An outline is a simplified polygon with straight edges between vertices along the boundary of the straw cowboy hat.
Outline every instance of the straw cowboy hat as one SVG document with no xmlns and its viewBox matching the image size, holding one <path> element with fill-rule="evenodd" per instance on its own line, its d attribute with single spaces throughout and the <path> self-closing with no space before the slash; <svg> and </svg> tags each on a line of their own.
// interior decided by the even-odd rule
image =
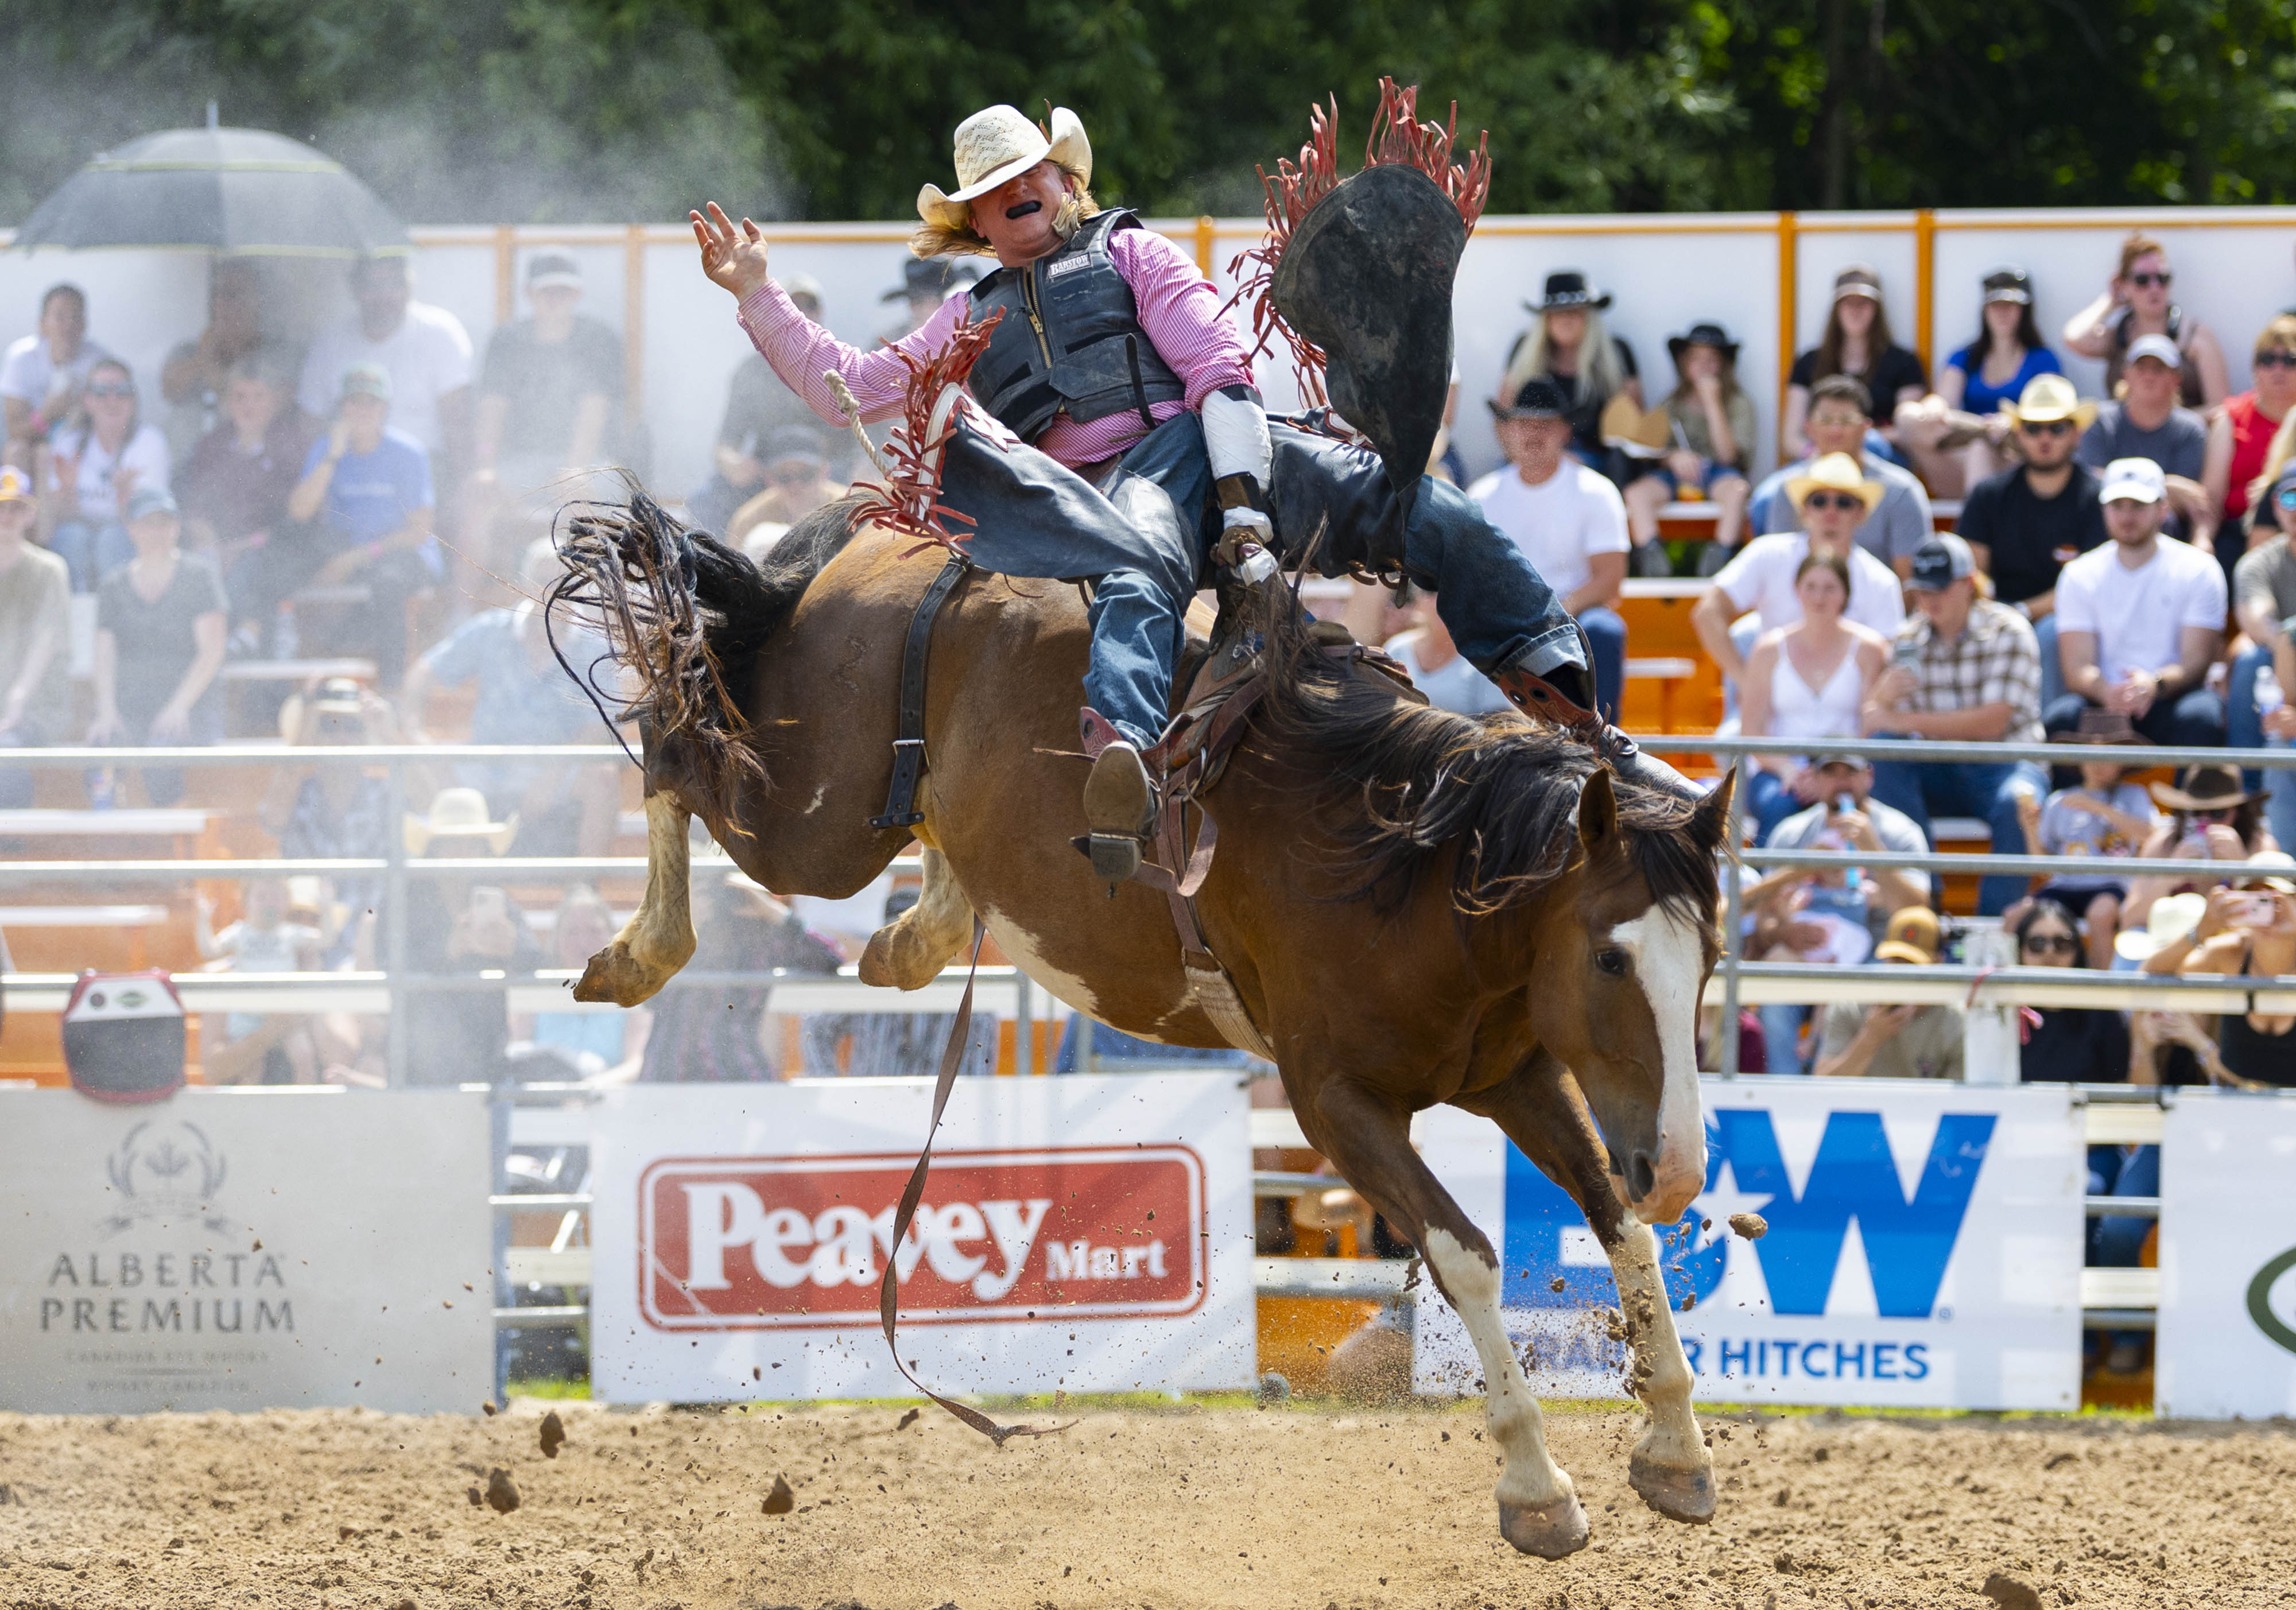
<svg viewBox="0 0 2296 1610">
<path fill-rule="evenodd" d="M 491 822 L 488 805 L 480 789 L 458 786 L 442 789 L 433 797 L 428 818 L 409 813 L 404 819 L 403 831 L 407 854 L 423 857 L 434 841 L 480 838 L 486 842 L 492 855 L 504 854 L 518 833 L 518 815 L 513 811 L 506 822 Z"/>
<path fill-rule="evenodd" d="M 2096 415 L 2097 404 L 2080 399 L 2071 382 L 2060 374 L 2038 374 L 2027 383 L 2015 403 L 2003 403 L 2000 411 L 2014 423 L 2043 423 L 2070 420 L 2077 428 L 2085 430 Z"/>
<path fill-rule="evenodd" d="M 1052 108 L 1049 133 L 1013 106 L 998 103 L 974 114 L 957 126 L 954 140 L 955 163 L 960 187 L 951 193 L 928 183 L 919 192 L 916 207 L 922 221 L 958 231 L 971 228 L 969 202 L 1048 159 L 1078 173 L 1088 185 L 1092 167 L 1092 152 L 1079 119 L 1067 108 Z"/>
<path fill-rule="evenodd" d="M 2048 740 L 2053 743 L 2115 745 L 2150 745 L 2152 741 L 2136 730 L 2130 718 L 2125 713 L 2087 707 L 2081 711 L 2078 730 L 2051 734 Z"/>
<path fill-rule="evenodd" d="M 2246 863 L 2249 871 L 2239 879 L 2240 887 L 2250 889 L 2260 887 L 2296 896 L 2296 881 L 2292 881 L 2292 875 L 2296 875 L 2296 857 L 2284 850 L 2260 850 L 2250 856 Z"/>
<path fill-rule="evenodd" d="M 1790 478 L 1785 488 L 1791 501 L 1799 509 L 1811 493 L 1820 489 L 1848 492 L 1859 497 L 1869 513 L 1881 503 L 1885 490 L 1881 483 L 1866 476 L 1860 464 L 1847 454 L 1836 453 L 1819 456 L 1807 472 Z"/>
<path fill-rule="evenodd" d="M 2258 797 L 2245 791 L 2239 768 L 2226 764 L 2199 764 L 2186 768 L 2177 786 L 2156 783 L 2150 789 L 2156 802 L 2171 810 L 2192 813 L 2226 810 L 2247 803 Z"/>
<path fill-rule="evenodd" d="M 2144 930 L 2124 930 L 2117 935 L 2114 946 L 2116 955 L 2128 961 L 2141 963 L 2161 950 L 2194 933 L 2206 910 L 2206 898 L 2200 894 L 2187 892 L 2161 897 L 2153 902 Z"/>
</svg>

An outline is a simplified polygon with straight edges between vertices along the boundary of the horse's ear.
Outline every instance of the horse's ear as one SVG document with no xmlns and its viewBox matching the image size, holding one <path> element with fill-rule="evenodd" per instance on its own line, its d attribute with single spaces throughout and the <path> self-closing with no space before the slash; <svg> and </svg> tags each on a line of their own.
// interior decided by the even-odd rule
<svg viewBox="0 0 2296 1610">
<path fill-rule="evenodd" d="M 1710 851 L 1719 848 L 1726 837 L 1732 801 L 1737 785 L 1739 770 L 1734 765 L 1695 807 L 1691 825 L 1691 834 L 1695 842 Z"/>
<path fill-rule="evenodd" d="M 1589 773 L 1583 783 L 1578 804 L 1578 829 L 1581 845 L 1591 858 L 1601 855 L 1618 843 L 1620 836 L 1615 793 L 1610 770 L 1599 766 Z"/>
</svg>

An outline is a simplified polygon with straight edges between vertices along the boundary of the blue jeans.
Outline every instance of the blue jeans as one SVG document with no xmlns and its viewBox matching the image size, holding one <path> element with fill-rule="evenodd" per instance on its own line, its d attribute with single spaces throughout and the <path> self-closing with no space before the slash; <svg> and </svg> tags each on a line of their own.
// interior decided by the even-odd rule
<svg viewBox="0 0 2296 1610">
<path fill-rule="evenodd" d="M 2226 742 L 2226 711 L 2225 699 L 2203 686 L 2192 689 L 2172 702 L 2157 702 L 2134 725 L 2136 731 L 2157 744 L 2221 748 Z M 2043 708 L 2043 723 L 2049 735 L 2078 731 L 2082 711 L 2091 706 L 2081 695 L 2069 692 Z"/>
<path fill-rule="evenodd" d="M 1785 779 L 1774 772 L 1750 765 L 1742 774 L 1745 793 L 1743 810 L 1755 825 L 1754 843 L 1758 846 L 1767 845 L 1771 833 L 1782 823 L 1807 807 L 1792 792 Z"/>
<path fill-rule="evenodd" d="M 2269 647 L 2252 647 L 2234 660 L 2230 667 L 2226 700 L 2226 744 L 2234 750 L 2266 747 L 2261 716 L 2256 706 L 2255 692 L 2258 675 L 2271 667 L 2272 656 Z M 2251 793 L 2264 789 L 2268 775 L 2256 768 L 2243 769 L 2243 787 Z"/>
<path fill-rule="evenodd" d="M 2160 1177 L 2160 1148 L 2156 1146 L 2093 1146 L 2088 1150 L 2088 1191 L 2093 1195 L 2158 1196 Z M 2136 1268 L 2143 1241 L 2156 1220 L 2148 1218 L 2107 1217 L 2090 1221 L 2088 1261 L 2093 1267 Z"/>
<path fill-rule="evenodd" d="M 2065 693 L 2059 645 L 2059 627 L 2057 615 L 2053 612 L 2032 624 L 2039 658 L 2040 677 L 2038 694 L 2041 708 L 2046 710 Z"/>
<path fill-rule="evenodd" d="M 1620 616 L 1608 607 L 1595 605 L 1581 612 L 1577 619 L 1587 639 L 1598 707 L 1605 722 L 1617 723 L 1622 701 L 1628 628 Z"/>
<path fill-rule="evenodd" d="M 1454 484 L 1430 477 L 1423 479 L 1402 532 L 1405 567 L 1433 585 L 1439 613 L 1463 656 L 1489 675 L 1514 661 L 1538 674 L 1562 664 L 1584 665 L 1578 628 L 1519 546 L 1491 525 L 1477 505 Z M 1098 584 L 1091 611 L 1092 655 L 1084 685 L 1088 703 L 1136 743 L 1150 744 L 1162 733 L 1194 576 L 1184 593 L 1160 571 L 1143 568 L 1106 573 Z M 1271 419 L 1275 448 L 1275 502 L 1280 540 L 1300 546 L 1314 537 L 1317 523 L 1306 511 L 1328 508 L 1335 531 L 1375 522 L 1394 506 L 1378 460 L 1369 453 Z M 1200 421 L 1185 413 L 1161 423 L 1124 455 L 1109 500 L 1135 524 L 1172 522 L 1194 543 L 1200 563 L 1215 538 L 1212 480 Z M 1623 623 L 1620 624 L 1620 681 L 1623 681 Z"/>
<path fill-rule="evenodd" d="M 1795 1074 L 1807 1072 L 1800 1057 L 1800 1040 L 1801 1027 L 1811 1013 L 1809 1006 L 1794 1004 L 1769 1004 L 1758 1008 L 1764 1042 L 1767 1072 L 1775 1074 Z"/>
<path fill-rule="evenodd" d="M 81 520 L 59 523 L 53 535 L 50 549 L 67 562 L 71 591 L 83 594 L 93 592 L 104 574 L 134 560 L 135 550 L 123 524 L 115 521 L 98 526 Z"/>
<path fill-rule="evenodd" d="M 1872 796 L 1912 818 L 1930 839 L 1931 813 L 1980 817 L 1989 824 L 1991 850 L 1997 854 L 2021 854 L 2029 852 L 2017 811 L 2017 794 L 2025 791 L 2039 801 L 2048 793 L 2047 776 L 2035 763 L 1927 762 L 1881 760 L 1874 764 Z M 1980 881 L 1979 911 L 1981 916 L 1998 916 L 2026 891 L 2030 879 L 2017 875 L 1992 875 Z M 1875 736 L 1903 737 L 1903 734 L 1879 734 Z"/>
</svg>

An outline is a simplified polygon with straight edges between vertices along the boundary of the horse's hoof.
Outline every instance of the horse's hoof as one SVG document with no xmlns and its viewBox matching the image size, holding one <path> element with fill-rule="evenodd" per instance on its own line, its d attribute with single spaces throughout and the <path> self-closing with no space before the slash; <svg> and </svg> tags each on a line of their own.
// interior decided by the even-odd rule
<svg viewBox="0 0 2296 1610">
<path fill-rule="evenodd" d="M 656 987 L 644 969 L 619 941 L 592 956 L 572 992 L 576 1000 L 585 1002 L 608 1002 L 627 1007 L 639 1005 L 654 994 Z"/>
<path fill-rule="evenodd" d="M 1710 1524 L 1715 1508 L 1710 1468 L 1684 1469 L 1662 1466 L 1638 1452 L 1630 1458 L 1629 1483 L 1652 1510 L 1669 1518 L 1692 1524 Z"/>
<path fill-rule="evenodd" d="M 1562 1559 L 1585 1548 L 1589 1539 L 1589 1524 L 1574 1492 L 1541 1507 L 1499 1500 L 1499 1525 L 1504 1540 L 1520 1552 L 1550 1559 Z"/>
</svg>

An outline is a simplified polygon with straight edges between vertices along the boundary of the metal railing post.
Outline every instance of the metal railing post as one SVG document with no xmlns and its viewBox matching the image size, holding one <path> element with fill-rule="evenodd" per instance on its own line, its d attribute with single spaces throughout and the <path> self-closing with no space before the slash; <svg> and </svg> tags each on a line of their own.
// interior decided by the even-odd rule
<svg viewBox="0 0 2296 1610">
<path fill-rule="evenodd" d="M 1719 1072 L 1723 1078 L 1735 1078 L 1740 1071 L 1740 1012 L 1742 899 L 1741 890 L 1743 788 L 1733 786 L 1728 811 L 1726 842 L 1730 850 L 1725 864 L 1726 904 L 1724 949 L 1724 1002 L 1720 1034 Z M 1743 762 L 1736 762 L 1733 768 L 1742 774 Z"/>
<path fill-rule="evenodd" d="M 1016 1029 L 1016 1072 L 1022 1077 L 1034 1076 L 1037 1072 L 1033 1030 L 1034 1019 L 1032 982 L 1024 972 L 1015 972 L 1016 998 L 1015 1009 Z"/>
<path fill-rule="evenodd" d="M 385 856 L 387 860 L 381 914 L 381 937 L 390 1006 L 387 1048 L 387 1082 L 391 1088 L 405 1088 L 408 1081 L 408 1032 L 410 1017 L 406 987 L 407 883 L 406 871 L 405 793 L 402 762 L 395 758 L 387 762 Z"/>
</svg>

